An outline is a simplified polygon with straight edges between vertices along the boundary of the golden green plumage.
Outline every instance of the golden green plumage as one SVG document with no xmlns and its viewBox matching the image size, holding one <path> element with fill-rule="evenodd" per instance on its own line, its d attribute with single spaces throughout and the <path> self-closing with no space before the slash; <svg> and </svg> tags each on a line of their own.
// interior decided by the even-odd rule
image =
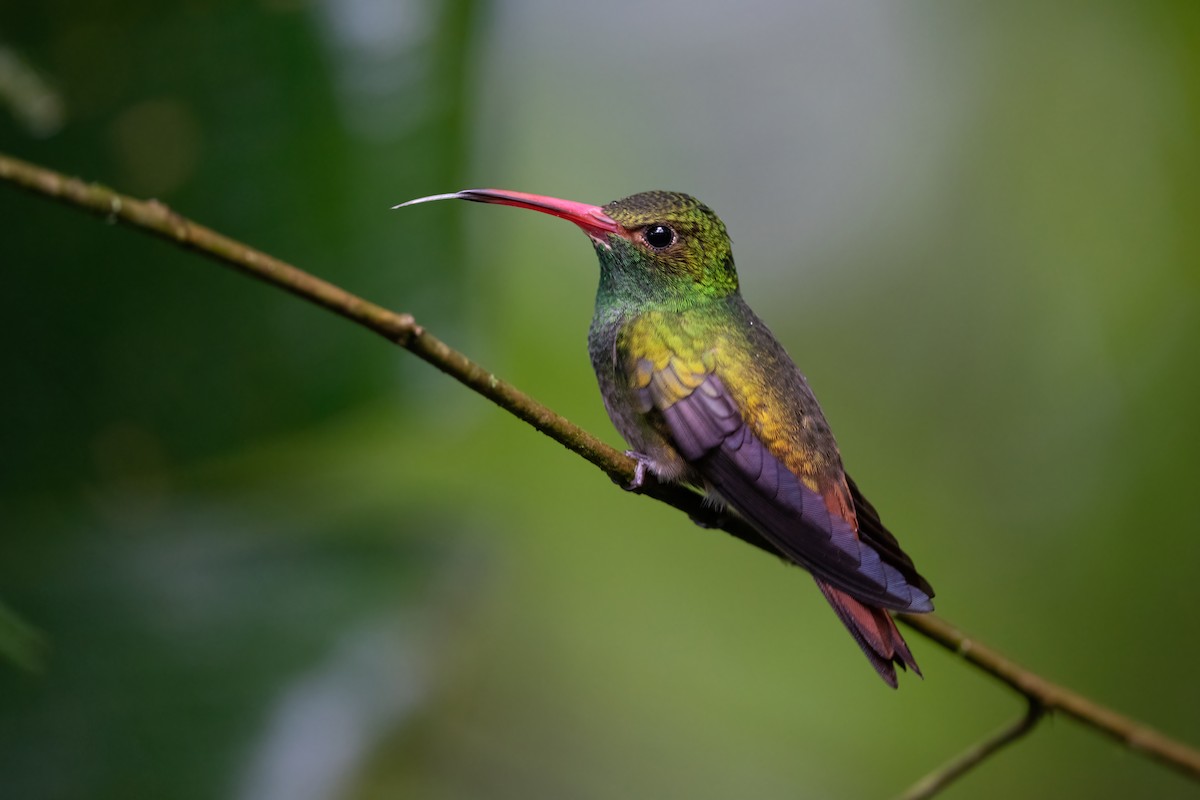
<svg viewBox="0 0 1200 800">
<path fill-rule="evenodd" d="M 619 229 L 593 237 L 601 271 L 588 347 L 607 412 L 642 464 L 664 480 L 689 482 L 706 488 L 748 519 L 779 552 L 812 572 L 820 588 L 881 677 L 895 687 L 895 665 L 917 666 L 887 610 L 929 611 L 932 591 L 845 474 L 836 442 L 807 381 L 764 324 L 742 300 L 726 228 L 709 208 L 684 194 L 650 192 L 612 203 L 602 209 Z"/>
<path fill-rule="evenodd" d="M 755 528 L 768 546 L 811 572 L 822 592 L 880 676 L 891 686 L 897 685 L 895 665 L 916 669 L 916 663 L 887 610 L 932 611 L 932 590 L 843 470 L 839 450 L 807 381 L 769 331 L 742 300 L 726 227 L 709 208 L 688 195 L 670 192 L 644 192 L 601 207 L 518 192 L 485 189 L 440 196 L 528 208 L 571 220 L 592 239 L 600 262 L 600 277 L 588 348 L 607 412 L 643 468 L 652 470 L 661 480 L 690 482 L 718 496 Z"/>
<path fill-rule="evenodd" d="M 615 334 L 615 371 L 628 377 L 628 392 L 617 391 L 616 403 L 632 398 L 642 419 L 635 424 L 654 428 L 653 408 L 666 408 L 690 395 L 710 373 L 719 376 L 732 395 L 746 423 L 774 456 L 782 461 L 814 491 L 821 491 L 817 478 L 822 469 L 840 469 L 840 458 L 818 406 L 806 387 L 778 383 L 779 359 L 771 341 L 752 342 L 746 332 L 752 328 L 765 329 L 744 304 L 726 298 L 701 300 L 684 309 L 625 310 Z M 595 329 L 592 336 L 600 339 L 602 354 L 607 352 L 608 333 Z M 630 415 L 618 412 L 624 421 Z"/>
</svg>

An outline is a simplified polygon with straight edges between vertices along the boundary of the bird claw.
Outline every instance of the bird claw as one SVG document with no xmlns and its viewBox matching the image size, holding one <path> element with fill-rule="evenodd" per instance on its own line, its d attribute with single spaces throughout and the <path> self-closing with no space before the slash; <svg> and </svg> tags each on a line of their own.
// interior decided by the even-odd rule
<svg viewBox="0 0 1200 800">
<path fill-rule="evenodd" d="M 624 454 L 634 460 L 636 464 L 633 479 L 623 487 L 626 491 L 638 492 L 642 489 L 645 483 L 647 473 L 651 460 L 648 456 L 628 449 Z"/>
</svg>

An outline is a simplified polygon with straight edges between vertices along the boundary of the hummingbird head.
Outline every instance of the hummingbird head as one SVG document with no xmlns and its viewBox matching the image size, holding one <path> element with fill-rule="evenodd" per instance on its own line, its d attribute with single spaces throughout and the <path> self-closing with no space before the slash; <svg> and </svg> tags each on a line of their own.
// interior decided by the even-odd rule
<svg viewBox="0 0 1200 800">
<path fill-rule="evenodd" d="M 687 194 L 654 190 L 632 195 L 602 207 L 537 195 L 494 189 L 473 189 L 409 201 L 398 207 L 435 200 L 457 199 L 514 206 L 550 214 L 574 222 L 593 242 L 601 263 L 601 293 L 633 302 L 658 301 L 694 302 L 704 298 L 722 297 L 735 293 L 739 287 L 726 227 L 711 209 Z"/>
<path fill-rule="evenodd" d="M 602 211 L 618 225 L 618 233 L 609 235 L 606 248 L 596 245 L 603 272 L 608 271 L 616 284 L 627 283 L 655 294 L 663 292 L 686 298 L 709 296 L 724 296 L 737 291 L 738 283 L 732 255 L 730 239 L 722 222 L 711 209 L 688 194 L 662 191 L 650 191 L 632 195 L 604 206 Z"/>
</svg>

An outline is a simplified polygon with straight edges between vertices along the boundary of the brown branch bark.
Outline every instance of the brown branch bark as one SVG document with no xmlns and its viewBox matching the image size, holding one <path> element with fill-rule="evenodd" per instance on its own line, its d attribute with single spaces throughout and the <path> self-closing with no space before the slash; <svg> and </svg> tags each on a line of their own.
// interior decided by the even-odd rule
<svg viewBox="0 0 1200 800">
<path fill-rule="evenodd" d="M 1054 683 L 1011 660 L 997 651 L 963 633 L 948 622 L 933 615 L 900 614 L 896 617 L 909 627 L 941 645 L 966 661 L 1042 707 L 1045 712 L 1060 712 L 1112 738 L 1127 748 L 1182 772 L 1196 780 L 1200 780 L 1200 750 L 1168 737 L 1154 729 L 1108 708 L 1072 690 Z"/>
<path fill-rule="evenodd" d="M 597 466 L 615 482 L 626 486 L 633 480 L 635 462 L 434 337 L 407 314 L 397 314 L 347 292 L 282 261 L 182 217 L 157 201 L 143 201 L 0 154 L 0 180 L 157 236 L 325 308 L 400 345 Z M 950 781 L 1032 728 L 1043 712 L 1059 711 L 1113 738 L 1129 748 L 1200 781 L 1200 751 L 1051 682 L 967 636 L 934 615 L 898 615 L 907 626 L 961 656 L 967 662 L 1022 694 L 1039 713 L 1031 714 L 927 778 L 930 782 L 949 775 Z M 703 527 L 717 528 L 768 552 L 775 553 L 742 518 L 706 506 L 700 494 L 687 488 L 648 480 L 639 492 L 681 510 Z"/>
</svg>

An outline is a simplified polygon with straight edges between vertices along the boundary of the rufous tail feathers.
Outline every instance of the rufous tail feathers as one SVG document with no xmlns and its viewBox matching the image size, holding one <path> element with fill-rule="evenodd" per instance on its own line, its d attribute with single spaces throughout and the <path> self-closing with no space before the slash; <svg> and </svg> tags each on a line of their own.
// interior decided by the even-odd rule
<svg viewBox="0 0 1200 800">
<path fill-rule="evenodd" d="M 815 581 L 839 618 L 857 642 L 881 678 L 895 689 L 898 684 L 895 666 L 912 669 L 917 675 L 921 673 L 907 645 L 888 611 L 882 608 L 868 606 L 820 579 Z"/>
</svg>

